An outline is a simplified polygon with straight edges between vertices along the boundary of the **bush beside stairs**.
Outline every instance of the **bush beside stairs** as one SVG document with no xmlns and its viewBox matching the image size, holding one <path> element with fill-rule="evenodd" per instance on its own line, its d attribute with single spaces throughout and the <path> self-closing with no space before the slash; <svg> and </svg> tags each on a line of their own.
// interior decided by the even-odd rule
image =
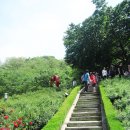
<svg viewBox="0 0 130 130">
<path fill-rule="evenodd" d="M 92 92 L 85 92 L 82 90 L 77 96 L 70 110 L 62 127 L 61 130 L 103 130 L 102 124 L 102 120 L 101 103 L 100 96 L 99 92 L 94 93 Z"/>
</svg>

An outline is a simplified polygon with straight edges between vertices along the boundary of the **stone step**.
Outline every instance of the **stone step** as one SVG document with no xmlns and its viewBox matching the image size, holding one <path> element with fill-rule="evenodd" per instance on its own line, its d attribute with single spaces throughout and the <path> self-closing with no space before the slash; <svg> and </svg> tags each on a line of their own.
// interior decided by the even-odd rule
<svg viewBox="0 0 130 130">
<path fill-rule="evenodd" d="M 81 93 L 80 96 L 89 95 L 99 96 L 101 94 L 97 93 L 90 92 L 88 93 Z"/>
<path fill-rule="evenodd" d="M 76 105 L 75 109 L 76 108 L 99 108 L 100 106 L 100 104 L 83 104 L 81 105 Z"/>
<path fill-rule="evenodd" d="M 94 95 L 99 94 L 97 95 L 101 94 L 98 92 L 92 93 L 94 92 L 81 92 L 80 95 L 87 95 L 91 94 Z"/>
<path fill-rule="evenodd" d="M 100 98 L 79 98 L 78 102 L 79 101 L 101 101 Z"/>
<path fill-rule="evenodd" d="M 92 97 L 94 98 L 90 97 L 79 97 L 79 100 L 83 99 L 88 100 L 94 100 L 92 101 L 97 100 L 101 101 L 100 100 L 100 98 L 98 97 Z"/>
<path fill-rule="evenodd" d="M 100 96 L 98 95 L 83 95 L 79 97 L 92 97 L 92 98 L 96 97 L 100 98 Z"/>
<path fill-rule="evenodd" d="M 96 97 L 100 98 L 100 95 L 81 95 L 78 97 Z"/>
<path fill-rule="evenodd" d="M 80 97 L 88 97 L 86 96 L 90 97 L 88 96 L 93 97 L 100 97 L 100 95 L 98 95 L 86 94 L 87 95 L 83 94 L 85 95 L 80 95 Z"/>
<path fill-rule="evenodd" d="M 103 130 L 102 126 L 87 126 L 85 127 L 66 127 L 65 130 Z"/>
<path fill-rule="evenodd" d="M 78 100 L 77 104 L 78 103 L 95 103 L 96 102 L 101 103 L 100 100 L 95 100 L 85 99 L 87 100 L 83 99 L 85 100 Z"/>
<path fill-rule="evenodd" d="M 85 99 L 83 100 L 94 100 L 92 101 L 96 100 L 100 100 L 100 98 L 98 97 L 93 97 L 95 98 L 89 97 L 79 97 L 79 100 L 83 99 L 81 100 Z"/>
<path fill-rule="evenodd" d="M 91 93 L 89 94 L 94 93 L 92 94 L 96 93 L 100 93 L 98 91 L 93 93 L 92 91 L 87 91 L 89 92 L 83 91 L 79 94 L 87 93 L 85 94 L 88 94 Z"/>
<path fill-rule="evenodd" d="M 83 117 L 72 117 L 71 116 L 70 121 L 100 121 L 101 120 L 101 116 L 85 116 Z"/>
<path fill-rule="evenodd" d="M 77 112 L 100 112 L 101 111 L 100 108 L 81 108 L 83 109 L 79 108 L 76 108 L 72 111 Z"/>
<path fill-rule="evenodd" d="M 98 97 L 79 97 L 79 99 L 91 100 L 95 101 L 93 100 L 100 100 L 100 98 Z"/>
<path fill-rule="evenodd" d="M 71 121 L 66 125 L 69 127 L 80 127 L 83 126 L 81 127 L 88 126 L 102 126 L 102 122 L 100 121 Z"/>
<path fill-rule="evenodd" d="M 100 94 L 99 93 L 95 93 L 91 92 L 93 93 L 90 92 L 88 93 L 81 93 L 80 96 L 92 95 L 93 96 L 100 96 Z"/>
<path fill-rule="evenodd" d="M 95 99 L 97 98 L 93 99 L 81 98 L 79 98 L 78 102 L 84 101 L 85 102 L 98 102 L 96 101 L 101 102 L 101 100 L 99 99 Z"/>
<path fill-rule="evenodd" d="M 77 102 L 76 106 L 82 106 L 95 105 L 100 106 L 102 104 L 98 102 Z"/>
<path fill-rule="evenodd" d="M 85 105 L 90 105 L 88 104 L 92 105 L 90 104 L 100 105 L 100 102 L 99 102 L 93 101 L 95 102 L 77 102 L 76 106 L 77 105 L 82 105 L 80 106 Z"/>
<path fill-rule="evenodd" d="M 100 102 L 100 99 L 79 99 L 78 102 Z"/>
<path fill-rule="evenodd" d="M 88 100 L 92 99 L 90 100 L 99 99 L 101 98 L 99 97 L 94 97 L 90 96 L 92 97 L 88 96 L 90 97 L 79 97 L 79 99 L 90 99 Z"/>
<path fill-rule="evenodd" d="M 81 93 L 80 96 L 89 95 L 99 96 L 101 94 L 97 93 L 93 93 L 89 92 L 90 93 Z"/>
<path fill-rule="evenodd" d="M 99 101 L 100 103 L 100 99 L 96 98 L 92 99 L 93 98 L 79 98 L 78 102 L 79 101 L 86 101 L 90 102 Z"/>
<path fill-rule="evenodd" d="M 72 115 L 72 117 L 76 117 L 79 116 L 77 117 L 88 116 L 100 116 L 101 114 L 101 112 L 73 112 Z"/>
</svg>

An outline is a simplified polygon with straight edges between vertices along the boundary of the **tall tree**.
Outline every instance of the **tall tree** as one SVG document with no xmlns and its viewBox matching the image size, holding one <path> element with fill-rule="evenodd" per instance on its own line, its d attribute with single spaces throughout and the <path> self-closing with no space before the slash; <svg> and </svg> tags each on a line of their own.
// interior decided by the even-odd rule
<svg viewBox="0 0 130 130">
<path fill-rule="evenodd" d="M 124 0 L 121 4 L 117 5 L 113 10 L 113 11 L 110 16 L 109 31 L 109 33 L 108 38 L 111 39 L 112 47 L 113 47 L 112 50 L 113 59 L 115 62 L 115 58 L 117 63 L 119 62 L 128 63 L 130 55 L 130 50 L 129 45 L 130 47 L 130 40 L 129 42 L 130 36 L 130 18 L 129 20 L 130 12 L 130 2 L 129 2 L 126 0 Z"/>
<path fill-rule="evenodd" d="M 92 0 L 94 1 L 92 2 L 96 4 L 96 9 L 92 16 L 88 18 L 79 25 L 75 25 L 71 24 L 70 28 L 66 31 L 66 34 L 64 38 L 64 44 L 66 48 L 66 56 L 65 58 L 67 62 L 71 64 L 75 67 L 85 69 L 87 68 L 92 69 L 96 69 L 100 68 L 104 66 L 109 66 L 112 64 L 117 64 L 120 60 L 125 63 L 127 63 L 130 59 L 130 29 L 130 23 L 129 19 L 130 13 L 130 3 L 126 0 L 125 0 L 120 4 L 114 8 L 106 6 L 105 0 Z"/>
</svg>

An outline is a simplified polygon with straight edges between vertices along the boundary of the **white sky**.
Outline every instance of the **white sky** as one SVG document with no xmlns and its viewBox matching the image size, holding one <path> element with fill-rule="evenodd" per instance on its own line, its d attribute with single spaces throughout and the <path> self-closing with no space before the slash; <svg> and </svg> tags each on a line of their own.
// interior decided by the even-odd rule
<svg viewBox="0 0 130 130">
<path fill-rule="evenodd" d="M 64 33 L 67 29 L 70 23 L 72 23 L 76 24 L 81 23 L 87 18 L 92 15 L 95 9 L 95 7 L 91 2 L 91 0 L 0 0 L 0 61 L 4 61 L 7 57 L 30 57 L 43 56 L 47 55 L 50 56 L 54 56 L 58 59 L 63 59 L 65 54 L 65 49 L 63 43 L 63 39 Z M 118 3 L 119 3 L 124 0 L 105 0 L 107 1 L 109 5 L 114 6 Z"/>
</svg>

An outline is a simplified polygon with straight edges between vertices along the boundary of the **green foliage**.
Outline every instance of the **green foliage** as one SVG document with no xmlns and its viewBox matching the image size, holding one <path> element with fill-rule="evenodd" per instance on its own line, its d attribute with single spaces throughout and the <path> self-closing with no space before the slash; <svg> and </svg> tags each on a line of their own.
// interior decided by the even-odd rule
<svg viewBox="0 0 130 130">
<path fill-rule="evenodd" d="M 65 58 L 66 62 L 77 68 L 81 68 L 82 70 L 86 69 L 97 70 L 103 67 L 104 66 L 109 66 L 112 64 L 119 64 L 117 63 L 122 62 L 127 65 L 130 60 L 130 37 L 129 39 L 130 33 L 130 11 L 129 4 L 130 6 L 130 1 L 126 0 L 125 0 L 114 8 L 106 6 L 105 0 L 93 0 L 93 2 L 96 6 L 96 9 L 92 16 L 91 16 L 84 21 L 80 24 L 76 25 L 72 24 L 70 24 L 68 29 L 64 37 L 64 44 L 66 48 L 66 54 Z"/>
<path fill-rule="evenodd" d="M 124 0 L 123 2 L 115 7 L 110 15 L 109 33 L 109 37 L 112 47 L 112 52 L 113 58 L 116 58 L 117 62 L 122 61 L 124 63 L 128 63 L 130 54 L 129 47 L 130 41 L 129 43 L 130 28 L 129 30 L 130 26 L 130 19 L 128 18 L 130 14 L 130 10 L 129 5 L 130 5 L 130 1 Z"/>
<path fill-rule="evenodd" d="M 58 111 L 54 116 L 42 130 L 59 130 L 60 129 L 62 125 L 69 110 L 72 105 L 73 102 L 76 96 L 80 89 L 80 87 L 75 87 L 67 98 L 62 105 Z"/>
<path fill-rule="evenodd" d="M 29 92 L 25 94 L 19 95 L 14 95 L 11 97 L 6 101 L 3 100 L 3 98 L 0 102 L 0 122 L 1 127 L 5 127 L 8 123 L 10 129 L 12 130 L 14 126 L 12 123 L 17 120 L 21 119 L 21 120 L 27 129 L 29 127 L 28 123 L 31 122 L 33 122 L 33 124 L 32 128 L 35 129 L 43 127 L 52 117 L 58 110 L 65 98 L 64 94 L 65 94 L 66 90 L 69 94 L 70 92 L 70 90 L 68 90 L 62 89 L 62 91 L 58 91 L 54 88 L 43 88 L 43 90 L 41 90 L 34 92 Z M 6 120 L 3 118 L 5 115 L 9 116 L 8 120 Z M 19 123 L 19 128 L 22 127 Z"/>
<path fill-rule="evenodd" d="M 124 130 L 124 129 L 120 121 L 116 119 L 118 118 L 116 118 L 117 112 L 114 108 L 112 104 L 106 94 L 104 90 L 103 86 L 100 85 L 101 98 L 102 98 L 103 103 L 106 117 L 108 125 L 108 129 L 113 130 Z"/>
<path fill-rule="evenodd" d="M 121 121 L 126 129 L 128 129 L 130 126 L 129 120 L 130 118 L 130 91 L 129 87 L 130 81 L 128 77 L 128 79 L 126 78 L 116 78 L 112 79 L 108 79 L 101 82 L 101 85 L 104 86 L 104 87 L 106 94 L 111 101 L 113 105 L 118 111 L 118 113 L 116 117 Z"/>
<path fill-rule="evenodd" d="M 57 74 L 60 76 L 61 82 L 61 87 L 72 87 L 71 83 L 72 81 L 73 71 L 70 66 L 69 66 L 63 61 L 58 60 L 53 57 L 49 57 L 45 56 L 46 57 L 38 57 L 26 59 L 24 58 L 12 58 L 7 60 L 4 64 L 0 66 L 0 96 L 4 96 L 2 95 L 6 92 L 10 94 L 9 95 L 15 94 L 19 94 L 24 93 L 30 91 L 35 91 L 43 88 L 44 87 L 49 87 L 49 85 L 50 77 L 55 74 Z"/>
<path fill-rule="evenodd" d="M 106 0 L 92 0 L 92 2 L 96 5 L 96 9 L 100 9 L 101 8 L 106 4 L 105 1 Z"/>
</svg>

